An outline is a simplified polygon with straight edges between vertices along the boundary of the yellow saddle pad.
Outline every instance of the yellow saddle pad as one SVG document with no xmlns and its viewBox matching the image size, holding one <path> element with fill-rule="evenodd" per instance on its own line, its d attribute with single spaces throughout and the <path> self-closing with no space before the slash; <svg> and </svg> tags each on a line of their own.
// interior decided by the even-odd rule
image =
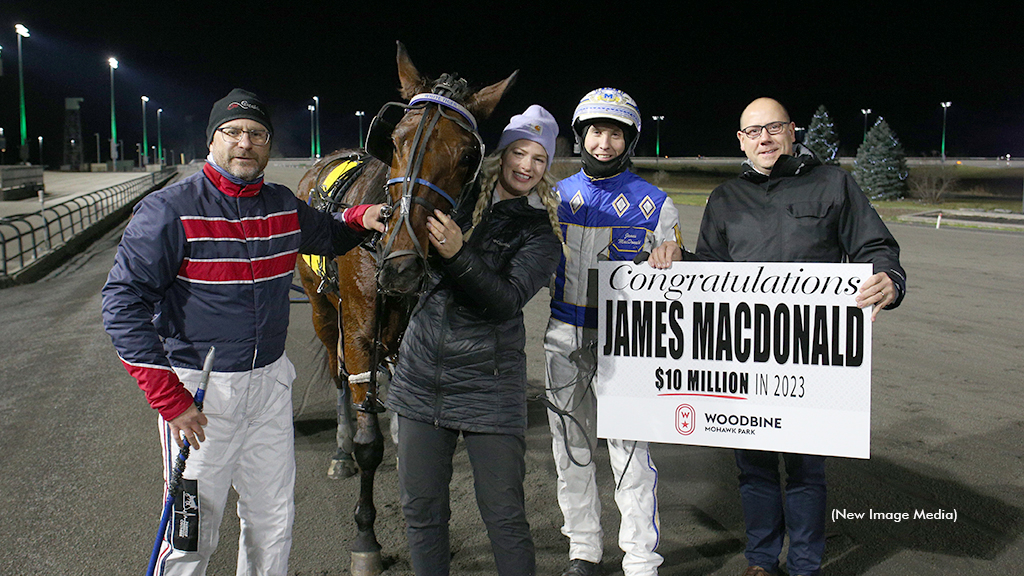
<svg viewBox="0 0 1024 576">
<path fill-rule="evenodd" d="M 321 256 L 317 255 L 302 254 L 301 257 L 312 270 L 315 273 L 322 278 L 324 277 L 325 258 Z"/>
<path fill-rule="evenodd" d="M 340 163 L 331 170 L 319 187 L 322 195 L 328 195 L 336 182 L 352 170 L 360 166 L 359 160 L 347 160 Z M 312 255 L 304 254 L 300 256 L 319 277 L 324 278 L 326 274 L 326 261 L 324 257 L 317 255 Z"/>
<path fill-rule="evenodd" d="M 347 160 L 340 163 L 334 168 L 331 171 L 320 187 L 323 192 L 328 192 L 336 181 L 350 171 L 360 165 L 359 161 L 351 160 Z"/>
</svg>

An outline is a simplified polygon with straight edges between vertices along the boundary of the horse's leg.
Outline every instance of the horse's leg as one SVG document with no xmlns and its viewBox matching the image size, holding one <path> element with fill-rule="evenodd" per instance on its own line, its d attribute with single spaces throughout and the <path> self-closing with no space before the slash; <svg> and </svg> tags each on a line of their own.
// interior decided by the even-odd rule
<svg viewBox="0 0 1024 576">
<path fill-rule="evenodd" d="M 339 352 L 340 330 L 338 304 L 326 296 L 317 292 L 320 279 L 301 259 L 298 266 L 301 281 L 311 305 L 313 325 L 318 338 L 323 344 L 327 352 L 328 370 L 338 390 L 338 412 L 337 449 L 331 460 L 327 473 L 328 478 L 337 479 L 350 477 L 356 474 L 357 470 L 351 454 L 352 418 L 347 395 L 347 385 L 340 373 Z"/>
<path fill-rule="evenodd" d="M 357 576 L 375 576 L 383 570 L 379 544 L 376 539 L 374 527 L 376 516 L 373 491 L 376 470 L 383 460 L 384 442 L 377 413 L 360 411 L 357 417 L 357 427 L 354 443 L 356 460 L 360 467 L 360 493 L 355 515 L 358 534 L 352 546 L 352 559 L 351 572 Z M 393 355 L 397 350 L 398 342 L 405 329 L 408 319 L 403 306 L 392 300 L 387 302 L 388 307 L 382 342 L 384 349 L 381 356 Z M 393 441 L 397 444 L 398 417 L 389 413 L 389 426 Z M 389 382 L 385 371 L 380 374 L 381 396 L 386 395 Z M 364 352 L 369 356 L 364 340 Z M 366 389 L 362 389 L 365 398 Z"/>
<path fill-rule="evenodd" d="M 381 548 L 375 536 L 376 509 L 374 503 L 374 482 L 376 471 L 383 459 L 384 443 L 380 428 L 377 414 L 369 412 L 358 412 L 356 431 L 354 438 L 354 456 L 360 468 L 360 492 L 355 511 L 355 520 L 357 528 L 357 535 L 351 547 L 351 573 L 356 576 L 374 576 L 382 572 Z"/>
<path fill-rule="evenodd" d="M 338 387 L 337 394 L 337 429 L 336 434 L 337 450 L 331 461 L 328 471 L 328 477 L 334 479 L 347 478 L 355 475 L 359 471 L 353 456 L 354 419 L 351 401 L 351 394 L 348 384 L 348 374 L 341 374 L 344 370 L 344 345 L 339 333 L 339 337 L 336 341 L 335 351 L 333 357 L 338 367 L 335 373 L 335 381 Z M 336 326 L 341 327 L 343 322 L 341 318 L 343 302 L 339 300 L 337 313 L 335 317 Z"/>
<path fill-rule="evenodd" d="M 363 404 L 369 390 L 369 375 L 371 360 L 372 330 L 375 307 L 374 261 L 366 251 L 353 251 L 338 260 L 343 277 L 355 278 L 344 297 L 341 317 L 345 363 L 350 373 L 349 382 L 350 406 Z M 376 471 L 383 458 L 384 442 L 376 413 L 357 411 L 356 416 L 356 428 L 352 440 L 354 457 L 359 469 L 360 491 L 355 510 L 357 533 L 351 547 L 351 573 L 355 576 L 375 576 L 383 571 L 380 547 L 375 534 L 376 509 L 374 503 L 374 482 Z M 359 305 L 347 305 L 358 301 Z"/>
<path fill-rule="evenodd" d="M 339 386 L 337 393 L 337 430 L 336 434 L 337 450 L 331 461 L 327 476 L 333 479 L 347 478 L 356 475 L 358 469 L 353 454 L 354 419 L 351 400 L 351 394 L 347 384 Z"/>
</svg>

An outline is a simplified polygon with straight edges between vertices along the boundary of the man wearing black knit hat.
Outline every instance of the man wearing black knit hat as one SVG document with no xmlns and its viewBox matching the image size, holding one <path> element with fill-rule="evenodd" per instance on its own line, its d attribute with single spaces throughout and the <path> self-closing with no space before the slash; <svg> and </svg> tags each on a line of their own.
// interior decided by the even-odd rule
<svg viewBox="0 0 1024 576">
<path fill-rule="evenodd" d="M 224 98 L 216 102 L 212 108 L 206 134 L 212 162 L 230 174 L 245 181 L 254 180 L 261 175 L 269 159 L 270 145 L 273 129 L 266 105 L 254 94 L 240 89 L 234 89 Z M 249 137 L 242 139 L 243 133 Z"/>
<path fill-rule="evenodd" d="M 103 322 L 124 365 L 159 414 L 165 477 L 184 438 L 195 449 L 184 472 L 183 489 L 159 554 L 157 575 L 203 574 L 215 547 L 230 486 L 236 488 L 241 526 L 237 574 L 284 575 L 287 571 L 294 511 L 295 464 L 290 385 L 296 372 L 284 352 L 288 321 L 288 294 L 298 253 L 337 256 L 356 246 L 369 229 L 383 230 L 379 205 L 355 206 L 340 214 L 328 215 L 308 207 L 283 186 L 262 181 L 269 158 L 273 128 L 267 106 L 254 94 L 237 88 L 213 106 L 206 134 L 210 153 L 202 171 L 146 197 L 137 206 L 123 236 L 103 292 Z M 201 413 L 193 402 L 206 352 L 215 346 L 215 360 Z"/>
</svg>

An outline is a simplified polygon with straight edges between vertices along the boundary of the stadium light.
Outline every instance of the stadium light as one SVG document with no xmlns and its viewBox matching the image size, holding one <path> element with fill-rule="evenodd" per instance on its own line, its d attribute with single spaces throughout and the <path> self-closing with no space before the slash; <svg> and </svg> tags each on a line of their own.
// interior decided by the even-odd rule
<svg viewBox="0 0 1024 576">
<path fill-rule="evenodd" d="M 319 158 L 321 154 L 320 129 L 320 121 L 319 100 L 318 96 L 313 96 L 314 104 L 315 108 L 316 124 L 316 130 L 315 134 L 316 145 L 315 154 L 316 158 Z"/>
<path fill-rule="evenodd" d="M 163 167 L 162 140 L 162 135 L 161 118 L 163 110 L 162 108 L 158 108 L 157 113 L 157 128 L 158 132 L 157 134 L 158 138 L 157 149 L 157 162 L 158 166 Z"/>
<path fill-rule="evenodd" d="M 941 102 L 940 104 L 943 110 L 943 123 L 942 138 L 941 147 L 942 163 L 944 163 L 946 158 L 945 150 L 946 130 L 946 121 L 947 109 L 951 106 L 951 102 L 947 101 L 945 102 Z"/>
<path fill-rule="evenodd" d="M 652 119 L 657 122 L 656 135 L 656 156 L 660 157 L 660 121 L 664 120 L 664 116 L 657 115 L 659 116 L 652 116 Z"/>
<path fill-rule="evenodd" d="M 24 88 L 23 60 L 22 55 L 22 38 L 28 38 L 30 35 L 29 31 L 23 24 L 15 24 L 15 30 L 17 35 L 18 57 L 19 83 L 20 113 L 20 123 L 21 135 L 19 153 L 20 158 L 23 163 L 28 163 L 29 152 L 27 146 L 27 127 Z"/>
<path fill-rule="evenodd" d="M 141 163 L 143 168 L 146 166 L 149 152 L 147 126 L 146 109 L 146 105 L 149 100 L 147 96 L 143 95 L 141 98 L 142 105 L 143 133 L 142 152 L 141 157 Z"/>
<path fill-rule="evenodd" d="M 314 121 L 315 109 L 315 105 L 310 104 L 306 106 L 310 114 L 310 127 L 311 149 L 311 159 L 315 159 L 316 155 L 316 142 Z"/>
<path fill-rule="evenodd" d="M 114 71 L 118 66 L 118 62 L 116 58 L 110 57 L 108 63 L 110 70 L 111 106 L 111 129 L 110 152 L 112 164 L 112 171 L 117 171 L 117 161 L 118 157 L 115 106 L 114 79 Z"/>
<path fill-rule="evenodd" d="M 363 148 L 364 144 L 363 139 L 363 133 L 362 126 L 363 118 L 365 115 L 365 111 L 356 111 L 355 114 L 359 121 L 359 147 Z"/>
</svg>

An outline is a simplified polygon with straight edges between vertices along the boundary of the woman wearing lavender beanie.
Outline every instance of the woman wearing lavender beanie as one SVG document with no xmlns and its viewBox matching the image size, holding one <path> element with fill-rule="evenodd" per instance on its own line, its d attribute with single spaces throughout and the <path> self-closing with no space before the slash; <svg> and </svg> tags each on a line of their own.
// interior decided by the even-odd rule
<svg viewBox="0 0 1024 576">
<path fill-rule="evenodd" d="M 556 121 L 544 108 L 536 105 L 513 117 L 501 136 L 497 152 L 484 159 L 479 180 L 479 194 L 471 220 L 462 227 L 450 215 L 437 211 L 428 220 L 431 243 L 438 256 L 438 264 L 415 309 L 403 339 L 387 405 L 399 418 L 399 475 L 412 567 L 417 575 L 447 575 L 451 567 L 449 531 L 452 460 L 458 438 L 462 435 L 473 471 L 477 502 L 486 527 L 499 576 L 526 576 L 535 574 L 535 552 L 525 512 L 523 481 L 525 476 L 526 387 L 525 336 L 522 308 L 549 281 L 563 251 L 557 220 L 558 197 L 548 174 L 558 130 Z"/>
</svg>

